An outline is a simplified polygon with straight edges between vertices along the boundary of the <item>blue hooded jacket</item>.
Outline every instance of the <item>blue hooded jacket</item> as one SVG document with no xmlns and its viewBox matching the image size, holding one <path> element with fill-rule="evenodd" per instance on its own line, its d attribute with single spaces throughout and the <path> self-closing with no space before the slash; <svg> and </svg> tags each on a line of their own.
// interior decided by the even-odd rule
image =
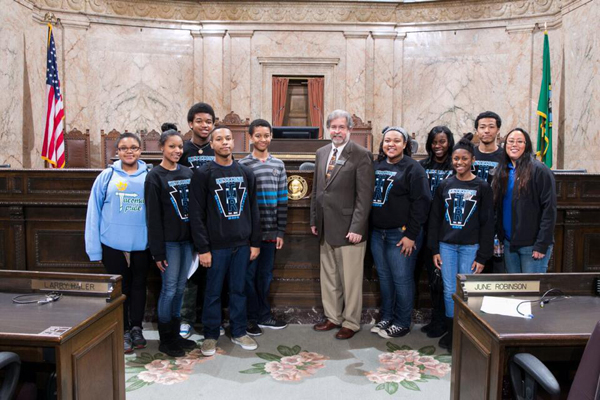
<svg viewBox="0 0 600 400">
<path fill-rule="evenodd" d="M 147 164 L 139 159 L 137 172 L 130 175 L 123 171 L 120 159 L 99 174 L 93 185 L 88 203 L 85 232 L 85 239 L 86 251 L 91 261 L 98 261 L 102 259 L 102 244 L 117 250 L 128 252 L 133 251 L 142 251 L 148 248 L 148 238 L 146 222 L 146 208 L 144 198 L 144 184 L 147 173 Z"/>
</svg>

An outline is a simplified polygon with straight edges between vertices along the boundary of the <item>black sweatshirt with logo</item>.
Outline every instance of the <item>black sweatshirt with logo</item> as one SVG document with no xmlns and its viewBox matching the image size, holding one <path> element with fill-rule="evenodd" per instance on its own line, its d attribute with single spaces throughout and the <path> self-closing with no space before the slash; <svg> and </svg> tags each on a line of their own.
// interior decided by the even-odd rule
<svg viewBox="0 0 600 400">
<path fill-rule="evenodd" d="M 189 168 L 178 165 L 176 170 L 170 171 L 158 165 L 148 172 L 144 186 L 149 244 L 151 253 L 156 261 L 162 261 L 166 259 L 165 242 L 182 242 L 191 240 L 188 211 L 189 199 L 189 190 L 192 172 Z"/>
<path fill-rule="evenodd" d="M 374 162 L 375 178 L 376 178 L 371 211 L 371 223 L 374 228 L 381 229 L 405 228 L 405 236 L 412 240 L 416 239 L 427 220 L 431 197 L 426 174 L 417 161 L 407 156 L 403 156 L 401 160 L 394 164 L 390 164 L 385 160 Z"/>
<path fill-rule="evenodd" d="M 480 244 L 475 260 L 483 265 L 492 256 L 493 250 L 494 228 L 493 203 L 493 196 L 492 191 L 488 183 L 477 177 L 470 181 L 461 181 L 455 175 L 440 183 L 434 196 L 429 219 L 428 234 L 428 245 L 434 255 L 439 253 L 439 242 L 460 245 L 467 245 Z"/>
<path fill-rule="evenodd" d="M 190 198 L 190 218 L 193 238 L 195 247 L 201 254 L 214 250 L 249 245 L 253 247 L 260 247 L 261 241 L 260 215 L 256 195 L 256 182 L 255 177 L 251 169 L 234 161 L 230 166 L 222 166 L 213 161 L 195 170 L 192 178 Z"/>
</svg>

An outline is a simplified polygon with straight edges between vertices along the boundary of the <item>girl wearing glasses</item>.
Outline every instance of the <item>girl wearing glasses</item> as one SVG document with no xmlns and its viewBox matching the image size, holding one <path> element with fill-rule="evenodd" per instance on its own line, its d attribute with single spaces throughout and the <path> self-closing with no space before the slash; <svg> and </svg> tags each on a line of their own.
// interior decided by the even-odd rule
<svg viewBox="0 0 600 400">
<path fill-rule="evenodd" d="M 190 181 L 193 174 L 191 169 L 177 164 L 183 153 L 183 141 L 181 136 L 176 130 L 168 130 L 160 135 L 159 144 L 163 156 L 161 163 L 149 172 L 145 185 L 145 198 L 147 206 L 147 217 L 150 251 L 163 279 L 157 307 L 160 342 L 159 350 L 172 357 L 184 356 L 186 350 L 190 350 L 196 347 L 196 342 L 182 338 L 179 334 L 181 309 L 184 290 L 193 256 L 188 210 Z"/>
<path fill-rule="evenodd" d="M 429 218 L 428 233 L 428 245 L 432 252 L 434 265 L 441 270 L 444 289 L 445 310 L 448 333 L 440 339 L 439 346 L 451 350 L 454 307 L 452 296 L 456 290 L 456 274 L 464 274 L 479 273 L 483 270 L 485 262 L 492 256 L 493 246 L 494 227 L 492 190 L 487 182 L 472 173 L 475 149 L 471 142 L 472 134 L 467 134 L 454 147 L 452 153 L 452 163 L 456 174 L 440 183 L 434 195 Z"/>
<path fill-rule="evenodd" d="M 135 134 L 126 132 L 120 135 L 117 146 L 119 160 L 101 172 L 94 182 L 88 203 L 85 232 L 86 251 L 91 261 L 102 261 L 107 274 L 122 275 L 122 290 L 126 298 L 124 306 L 124 345 L 125 353 L 132 353 L 134 348 L 138 349 L 146 347 L 146 341 L 142 333 L 142 324 L 146 301 L 146 282 L 149 259 L 146 220 L 146 212 L 144 200 L 144 184 L 147 173 L 147 167 L 144 161 L 139 160 L 141 141 Z"/>
<path fill-rule="evenodd" d="M 545 165 L 534 158 L 529 134 L 521 128 L 515 128 L 506 136 L 504 154 L 498 166 L 492 184 L 497 212 L 496 222 L 499 239 L 504 241 L 504 253 L 507 273 L 546 273 L 553 246 L 553 236 L 556 219 L 557 207 L 555 181 L 552 171 Z"/>
</svg>

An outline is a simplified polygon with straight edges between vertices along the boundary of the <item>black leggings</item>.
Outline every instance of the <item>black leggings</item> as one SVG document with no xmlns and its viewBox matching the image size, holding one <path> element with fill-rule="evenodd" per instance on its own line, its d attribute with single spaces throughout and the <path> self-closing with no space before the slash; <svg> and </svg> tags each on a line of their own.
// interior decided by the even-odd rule
<svg viewBox="0 0 600 400">
<path fill-rule="evenodd" d="M 122 275 L 122 292 L 127 297 L 124 306 L 124 324 L 125 330 L 129 330 L 135 326 L 141 327 L 144 316 L 146 301 L 147 278 L 149 258 L 149 253 L 147 250 L 130 252 L 130 264 L 129 268 L 123 251 L 117 250 L 102 244 L 102 262 L 108 274 L 118 275 Z"/>
</svg>

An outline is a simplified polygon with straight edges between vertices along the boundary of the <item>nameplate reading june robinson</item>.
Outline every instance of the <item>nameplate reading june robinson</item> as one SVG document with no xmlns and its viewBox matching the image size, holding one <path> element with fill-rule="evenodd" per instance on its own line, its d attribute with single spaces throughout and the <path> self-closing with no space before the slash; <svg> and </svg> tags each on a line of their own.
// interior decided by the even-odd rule
<svg viewBox="0 0 600 400">
<path fill-rule="evenodd" d="M 31 288 L 33 289 L 49 291 L 72 292 L 101 293 L 105 294 L 109 292 L 109 284 L 105 282 L 92 282 L 70 281 L 62 280 L 40 279 L 33 279 L 31 283 Z"/>
<path fill-rule="evenodd" d="M 539 293 L 540 287 L 540 281 L 468 281 L 463 283 L 464 290 L 468 293 L 523 293 Z"/>
</svg>

